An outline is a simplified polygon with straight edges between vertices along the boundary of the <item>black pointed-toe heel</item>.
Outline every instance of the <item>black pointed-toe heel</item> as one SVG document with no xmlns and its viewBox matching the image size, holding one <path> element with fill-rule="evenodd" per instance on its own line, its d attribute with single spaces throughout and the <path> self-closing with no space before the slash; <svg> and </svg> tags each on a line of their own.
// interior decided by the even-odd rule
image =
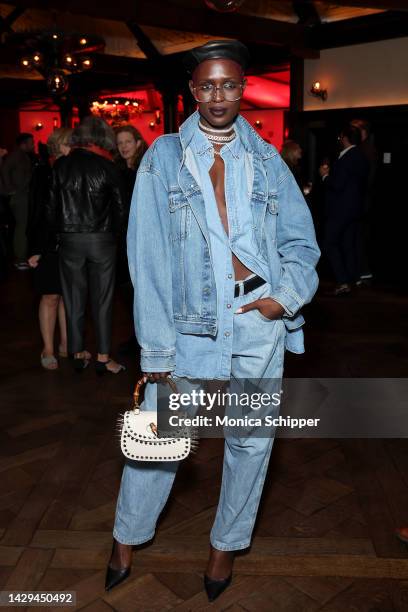
<svg viewBox="0 0 408 612">
<path fill-rule="evenodd" d="M 214 580 L 210 578 L 206 575 L 204 575 L 204 585 L 209 601 L 212 602 L 220 596 L 226 589 L 231 583 L 232 579 L 232 573 L 230 576 L 225 579 L 218 580 Z"/>
<path fill-rule="evenodd" d="M 117 570 L 112 568 L 108 565 L 106 574 L 105 585 L 105 590 L 109 591 L 121 583 L 129 577 L 132 568 L 129 567 Z"/>
</svg>

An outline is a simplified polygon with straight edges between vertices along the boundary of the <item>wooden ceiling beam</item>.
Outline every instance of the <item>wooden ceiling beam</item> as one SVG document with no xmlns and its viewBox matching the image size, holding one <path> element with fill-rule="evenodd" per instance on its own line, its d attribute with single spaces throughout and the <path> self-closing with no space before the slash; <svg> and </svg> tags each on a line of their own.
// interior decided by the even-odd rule
<svg viewBox="0 0 408 612">
<path fill-rule="evenodd" d="M 326 0 L 322 0 L 325 4 L 338 7 L 340 6 L 353 8 L 370 9 L 377 10 L 408 11 L 408 5 L 407 0 L 332 0 L 334 1 Z M 296 3 L 300 5 L 305 5 L 313 2 L 313 0 L 281 0 L 282 3 L 288 4 L 292 4 Z M 297 12 L 295 7 L 295 12 Z"/>
<path fill-rule="evenodd" d="M 134 21 L 127 21 L 126 25 L 129 29 L 133 35 L 136 41 L 138 46 L 148 59 L 152 61 L 159 61 L 163 57 L 150 39 L 139 25 Z"/>
<path fill-rule="evenodd" d="M 408 11 L 408 5 L 406 0 L 335 0 L 334 4 L 337 6 L 342 6 L 354 8 L 376 9 L 381 10 L 404 11 Z"/>
<path fill-rule="evenodd" d="M 12 25 L 25 11 L 26 9 L 19 7 L 15 7 L 7 16 L 3 17 L 0 16 L 0 42 L 3 43 L 7 34 L 13 34 L 14 32 Z"/>
<path fill-rule="evenodd" d="M 14 33 L 14 29 L 10 26 L 24 13 L 26 9 L 21 7 L 16 7 L 5 17 L 0 17 L 0 32 Z"/>
<path fill-rule="evenodd" d="M 63 11 L 61 11 L 61 3 L 57 0 L 6 0 L 6 3 L 23 8 L 34 8 L 86 15 L 96 18 L 102 18 L 164 28 L 197 33 L 205 33 L 218 36 L 232 36 L 248 42 L 257 42 L 275 46 L 290 45 L 292 40 L 299 40 L 304 29 L 301 25 L 275 20 L 236 13 L 220 14 L 205 8 L 182 7 L 163 0 L 139 0 L 132 2 L 125 0 L 100 0 L 96 3 L 79 0 L 65 0 Z"/>
<path fill-rule="evenodd" d="M 323 24 L 311 28 L 306 34 L 306 44 L 319 49 L 332 48 L 356 44 L 360 44 L 401 37 L 405 37 L 408 29 L 408 14 L 392 12 L 373 14 L 367 16 Z"/>
</svg>

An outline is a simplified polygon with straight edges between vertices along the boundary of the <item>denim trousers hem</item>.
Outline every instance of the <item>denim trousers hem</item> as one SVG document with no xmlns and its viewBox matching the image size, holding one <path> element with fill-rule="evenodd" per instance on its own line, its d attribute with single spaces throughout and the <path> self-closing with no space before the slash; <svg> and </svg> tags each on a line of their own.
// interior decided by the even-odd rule
<svg viewBox="0 0 408 612">
<path fill-rule="evenodd" d="M 218 550 L 223 551 L 232 551 L 241 550 L 249 547 L 251 543 L 250 541 L 243 543 L 229 544 L 225 544 L 211 538 L 210 539 L 211 545 Z"/>
<path fill-rule="evenodd" d="M 141 537 L 137 539 L 132 539 L 126 538 L 122 538 L 115 529 L 114 531 L 113 529 L 113 536 L 115 540 L 121 544 L 128 545 L 140 545 L 145 543 L 154 538 L 155 532 L 153 531 L 148 535 L 144 537 Z"/>
</svg>

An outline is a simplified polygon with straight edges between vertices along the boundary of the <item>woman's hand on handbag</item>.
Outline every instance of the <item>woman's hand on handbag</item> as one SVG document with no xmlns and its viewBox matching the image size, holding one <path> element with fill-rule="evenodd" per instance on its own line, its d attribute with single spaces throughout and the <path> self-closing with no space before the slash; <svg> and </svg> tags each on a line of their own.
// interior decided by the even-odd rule
<svg viewBox="0 0 408 612">
<path fill-rule="evenodd" d="M 144 372 L 142 373 L 144 381 L 145 382 L 158 382 L 161 380 L 165 379 L 169 376 L 170 376 L 171 372 Z"/>
<path fill-rule="evenodd" d="M 265 317 L 271 320 L 276 320 L 281 318 L 285 312 L 285 311 L 281 304 L 280 304 L 268 296 L 267 298 L 261 298 L 240 307 L 234 314 L 241 314 L 247 312 L 251 310 L 258 309 L 261 314 Z"/>
</svg>

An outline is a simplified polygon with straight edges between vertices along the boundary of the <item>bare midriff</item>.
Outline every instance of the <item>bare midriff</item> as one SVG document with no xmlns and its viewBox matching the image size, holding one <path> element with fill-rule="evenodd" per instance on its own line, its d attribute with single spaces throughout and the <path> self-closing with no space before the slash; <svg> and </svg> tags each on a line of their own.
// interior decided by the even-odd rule
<svg viewBox="0 0 408 612">
<path fill-rule="evenodd" d="M 228 216 L 225 195 L 225 180 L 224 182 L 225 171 L 224 162 L 220 155 L 214 155 L 214 163 L 209 172 L 213 187 L 218 210 L 222 224 L 227 235 L 229 235 Z M 243 264 L 233 252 L 232 255 L 232 260 L 235 278 L 236 281 L 245 279 L 252 274 L 252 271 Z M 220 145 L 215 145 L 215 150 L 220 150 Z"/>
</svg>

